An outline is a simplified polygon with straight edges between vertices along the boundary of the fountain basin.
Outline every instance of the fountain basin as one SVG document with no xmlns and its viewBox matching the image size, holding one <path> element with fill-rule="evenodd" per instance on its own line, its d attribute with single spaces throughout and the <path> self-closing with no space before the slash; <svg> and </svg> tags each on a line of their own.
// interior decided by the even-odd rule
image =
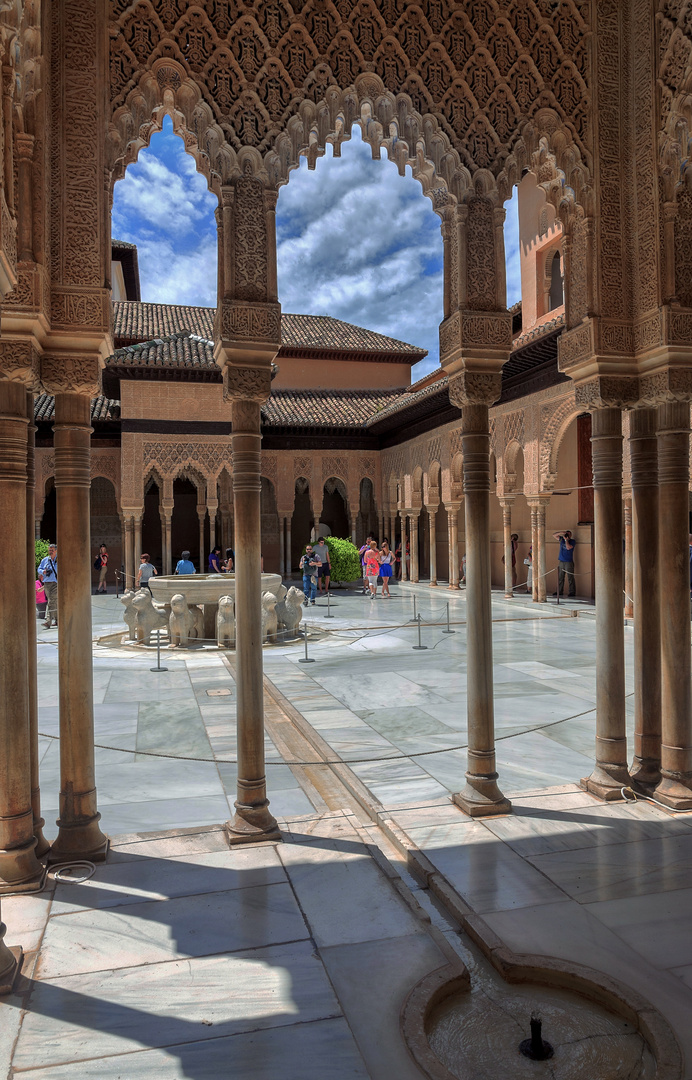
<svg viewBox="0 0 692 1080">
<path fill-rule="evenodd" d="M 155 602 L 169 605 L 172 597 L 177 594 L 184 594 L 190 605 L 217 605 L 220 597 L 228 595 L 235 599 L 235 573 L 223 573 L 225 574 L 153 576 L 148 582 Z M 272 592 L 275 596 L 281 583 L 280 574 L 264 573 L 261 576 L 261 592 Z"/>
</svg>

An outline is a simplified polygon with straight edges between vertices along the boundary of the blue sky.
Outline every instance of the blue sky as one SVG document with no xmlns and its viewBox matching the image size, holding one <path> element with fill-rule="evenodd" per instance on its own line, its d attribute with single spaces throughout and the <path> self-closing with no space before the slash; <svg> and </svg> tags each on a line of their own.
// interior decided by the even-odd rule
<svg viewBox="0 0 692 1080">
<path fill-rule="evenodd" d="M 416 180 L 410 174 L 402 178 L 389 160 L 374 161 L 356 126 L 353 139 L 342 146 L 342 158 L 333 159 L 330 146 L 311 172 L 304 159 L 279 194 L 277 209 L 277 248 L 279 297 L 284 311 L 337 317 L 425 348 L 430 355 L 413 370 L 414 380 L 438 365 L 438 328 L 442 315 L 442 243 L 439 220 Z M 209 306 L 216 304 L 216 202 L 166 116 L 163 127 L 115 187 L 112 220 L 112 237 L 137 244 L 143 300 Z M 519 252 L 516 198 L 507 204 L 508 304 L 519 299 Z"/>
</svg>

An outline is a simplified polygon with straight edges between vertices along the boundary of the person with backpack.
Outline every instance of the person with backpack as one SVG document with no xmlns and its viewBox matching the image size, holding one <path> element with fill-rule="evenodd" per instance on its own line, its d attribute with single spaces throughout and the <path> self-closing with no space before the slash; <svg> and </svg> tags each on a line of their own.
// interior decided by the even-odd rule
<svg viewBox="0 0 692 1080">
<path fill-rule="evenodd" d="M 50 544 L 48 556 L 41 560 L 38 569 L 38 579 L 42 582 L 46 598 L 46 608 L 44 628 L 49 629 L 52 623 L 57 627 L 58 623 L 57 595 L 58 589 L 57 562 L 57 548 L 55 544 Z"/>
</svg>

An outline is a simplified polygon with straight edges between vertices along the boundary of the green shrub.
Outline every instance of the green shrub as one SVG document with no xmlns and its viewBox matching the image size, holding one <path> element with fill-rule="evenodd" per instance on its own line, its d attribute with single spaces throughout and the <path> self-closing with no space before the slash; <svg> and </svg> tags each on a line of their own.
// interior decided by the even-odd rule
<svg viewBox="0 0 692 1080">
<path fill-rule="evenodd" d="M 326 541 L 330 556 L 331 570 L 331 582 L 348 582 L 358 580 L 362 575 L 361 561 L 357 549 L 350 540 L 329 536 Z"/>
<path fill-rule="evenodd" d="M 36 571 L 38 571 L 38 567 L 42 559 L 48 555 L 49 551 L 49 546 L 48 541 L 37 539 L 35 541 L 35 555 Z"/>
</svg>

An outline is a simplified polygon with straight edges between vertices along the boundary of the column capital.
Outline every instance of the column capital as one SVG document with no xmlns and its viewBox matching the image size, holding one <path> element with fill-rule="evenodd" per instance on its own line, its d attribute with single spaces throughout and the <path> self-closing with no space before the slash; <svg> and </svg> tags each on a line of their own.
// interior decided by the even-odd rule
<svg viewBox="0 0 692 1080">
<path fill-rule="evenodd" d="M 599 375 L 575 385 L 575 401 L 577 406 L 594 414 L 600 411 L 614 409 L 622 409 L 634 406 L 639 400 L 639 378 L 635 375 L 609 376 Z"/>
<path fill-rule="evenodd" d="M 512 315 L 506 311 L 457 310 L 441 323 L 439 331 L 441 365 L 450 376 L 477 366 L 481 372 L 494 371 L 499 372 L 509 356 L 512 343 Z"/>
<path fill-rule="evenodd" d="M 39 392 L 41 388 L 41 354 L 32 341 L 25 338 L 19 339 L 11 339 L 4 336 L 0 343 L 0 378 L 21 382 L 29 390 Z"/>
<path fill-rule="evenodd" d="M 465 370 L 450 377 L 448 390 L 450 401 L 460 409 L 473 405 L 482 405 L 489 406 L 499 399 L 501 392 L 501 374 L 488 371 L 471 371 Z"/>
<path fill-rule="evenodd" d="M 215 347 L 214 356 L 220 366 L 224 367 L 228 364 L 249 365 L 268 368 L 279 350 L 281 343 L 281 307 L 278 303 L 228 299 L 222 299 L 217 310 L 216 331 L 219 339 Z"/>
<path fill-rule="evenodd" d="M 240 366 L 228 362 L 223 370 L 223 392 L 224 400 L 233 402 L 244 401 L 255 402 L 261 404 L 267 400 L 271 391 L 271 385 L 272 373 L 271 366 L 256 367 Z"/>
<path fill-rule="evenodd" d="M 51 394 L 72 393 L 92 399 L 101 393 L 101 378 L 102 362 L 99 354 L 70 355 L 56 354 L 42 356 L 40 365 L 41 373 L 41 382 L 44 392 Z"/>
</svg>

